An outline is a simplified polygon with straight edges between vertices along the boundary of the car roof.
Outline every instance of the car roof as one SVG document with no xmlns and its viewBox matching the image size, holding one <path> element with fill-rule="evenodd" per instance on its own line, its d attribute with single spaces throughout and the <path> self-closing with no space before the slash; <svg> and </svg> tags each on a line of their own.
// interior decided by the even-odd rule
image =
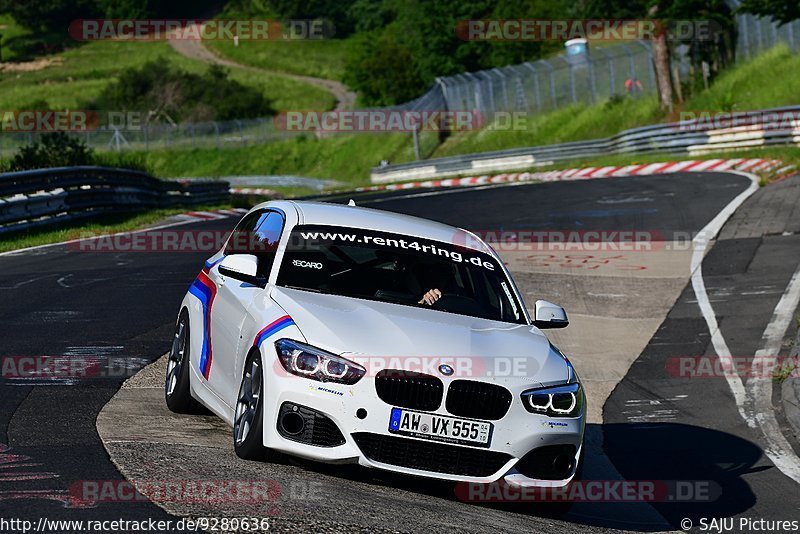
<svg viewBox="0 0 800 534">
<path fill-rule="evenodd" d="M 266 203 L 261 207 L 277 207 L 285 210 L 292 206 L 298 211 L 300 224 L 319 224 L 376 230 L 423 238 L 460 245 L 492 255 L 493 251 L 472 233 L 459 228 L 422 218 L 377 209 L 315 201 L 275 201 Z"/>
</svg>

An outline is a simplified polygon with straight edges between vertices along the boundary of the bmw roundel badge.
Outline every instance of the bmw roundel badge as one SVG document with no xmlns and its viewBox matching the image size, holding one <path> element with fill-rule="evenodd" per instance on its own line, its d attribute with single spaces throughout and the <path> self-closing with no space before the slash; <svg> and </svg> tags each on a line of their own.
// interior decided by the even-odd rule
<svg viewBox="0 0 800 534">
<path fill-rule="evenodd" d="M 438 368 L 441 373 L 446 376 L 450 376 L 454 374 L 454 370 L 452 366 L 445 364 L 441 364 Z"/>
</svg>

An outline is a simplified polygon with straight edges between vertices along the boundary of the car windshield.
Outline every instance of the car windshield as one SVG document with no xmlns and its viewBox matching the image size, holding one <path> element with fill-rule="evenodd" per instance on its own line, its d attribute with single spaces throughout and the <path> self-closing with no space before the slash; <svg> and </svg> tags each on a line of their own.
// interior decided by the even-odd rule
<svg viewBox="0 0 800 534">
<path fill-rule="evenodd" d="M 293 229 L 280 269 L 277 282 L 279 286 L 336 295 L 380 301 L 416 307 L 429 307 L 436 310 L 499 321 L 526 324 L 524 313 L 511 284 L 500 264 L 492 256 L 462 246 L 398 234 L 351 228 L 301 224 Z M 434 290 L 438 292 L 434 304 L 424 302 L 425 294 Z"/>
</svg>

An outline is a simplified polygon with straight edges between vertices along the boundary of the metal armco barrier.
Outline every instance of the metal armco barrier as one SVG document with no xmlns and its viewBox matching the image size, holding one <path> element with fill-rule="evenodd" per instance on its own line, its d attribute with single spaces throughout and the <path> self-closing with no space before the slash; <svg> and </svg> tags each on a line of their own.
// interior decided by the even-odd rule
<svg viewBox="0 0 800 534">
<path fill-rule="evenodd" d="M 140 171 L 113 168 L 84 166 L 35 170 L 0 174 L 0 235 L 8 233 L 59 224 L 64 222 L 123 212 L 137 211 L 145 209 L 190 206 L 223 202 L 230 199 L 229 184 L 223 181 L 190 181 L 184 182 L 160 180 Z"/>
<path fill-rule="evenodd" d="M 472 174 L 531 169 L 573 159 L 618 154 L 638 154 L 657 153 L 696 156 L 717 152 L 777 145 L 800 145 L 800 105 L 733 114 L 728 122 L 739 121 L 743 124 L 727 127 L 725 120 L 717 119 L 726 127 L 718 127 L 714 121 L 705 119 L 675 123 L 668 123 L 630 129 L 608 138 L 456 156 L 372 168 L 371 181 L 376 184 Z"/>
</svg>

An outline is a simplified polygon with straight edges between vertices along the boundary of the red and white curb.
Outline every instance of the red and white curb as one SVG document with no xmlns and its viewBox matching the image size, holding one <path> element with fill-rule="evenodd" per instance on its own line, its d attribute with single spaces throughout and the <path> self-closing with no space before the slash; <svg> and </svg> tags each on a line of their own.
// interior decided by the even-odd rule
<svg viewBox="0 0 800 534">
<path fill-rule="evenodd" d="M 240 217 L 249 211 L 248 209 L 240 208 L 235 208 L 231 209 L 223 209 L 212 211 L 195 211 L 182 214 L 175 216 L 179 219 L 183 219 L 187 220 L 191 219 L 202 220 L 208 220 L 223 219 L 231 217 Z"/>
<path fill-rule="evenodd" d="M 440 180 L 431 180 L 396 184 L 368 186 L 356 188 L 355 192 L 403 190 L 421 188 L 460 187 L 533 181 L 562 181 L 644 175 L 651 175 L 692 172 L 704 172 L 741 171 L 765 173 L 778 179 L 785 178 L 794 172 L 796 166 L 784 164 L 781 160 L 767 159 L 710 159 L 708 160 L 692 160 L 634 165 L 579 168 L 541 172 L 528 172 L 477 176 Z"/>
</svg>

